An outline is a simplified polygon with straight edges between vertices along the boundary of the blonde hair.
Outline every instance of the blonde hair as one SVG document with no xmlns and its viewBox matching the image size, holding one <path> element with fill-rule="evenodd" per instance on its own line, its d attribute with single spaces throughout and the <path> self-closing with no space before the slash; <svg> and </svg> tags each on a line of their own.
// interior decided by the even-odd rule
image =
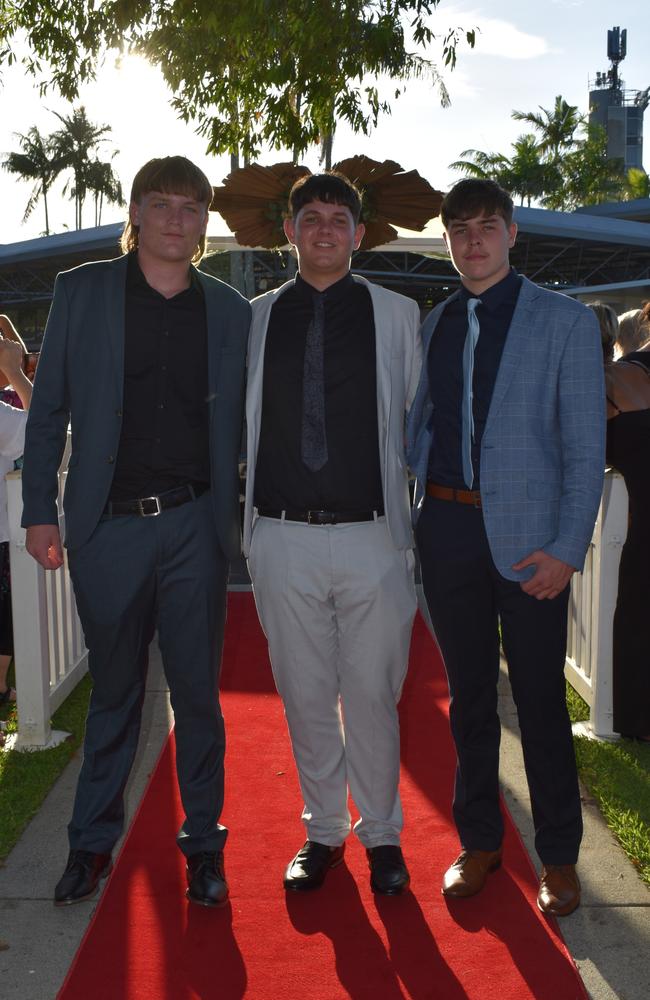
<svg viewBox="0 0 650 1000">
<path fill-rule="evenodd" d="M 143 197 L 152 191 L 156 191 L 166 194 L 178 194 L 190 197 L 205 205 L 207 210 L 212 202 L 213 188 L 205 174 L 190 160 L 182 156 L 169 156 L 150 160 L 139 170 L 133 181 L 130 198 L 130 202 L 139 204 Z M 122 252 L 127 253 L 137 249 L 139 240 L 139 227 L 128 218 L 120 242 Z M 202 234 L 191 263 L 198 264 L 206 250 L 206 236 Z"/>
<path fill-rule="evenodd" d="M 619 316 L 619 333 L 617 339 L 617 346 L 622 356 L 637 350 L 644 345 L 650 336 L 650 325 L 644 313 L 644 309 L 639 308 L 628 311 Z"/>
</svg>

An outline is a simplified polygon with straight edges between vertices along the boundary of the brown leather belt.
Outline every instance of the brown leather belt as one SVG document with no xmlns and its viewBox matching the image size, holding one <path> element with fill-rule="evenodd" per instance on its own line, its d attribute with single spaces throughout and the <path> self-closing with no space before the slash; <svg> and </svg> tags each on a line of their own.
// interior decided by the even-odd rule
<svg viewBox="0 0 650 1000">
<path fill-rule="evenodd" d="M 457 502 L 470 505 L 476 508 L 482 507 L 480 490 L 461 490 L 443 486 L 428 482 L 426 487 L 426 491 L 428 495 L 437 499 Z"/>
</svg>

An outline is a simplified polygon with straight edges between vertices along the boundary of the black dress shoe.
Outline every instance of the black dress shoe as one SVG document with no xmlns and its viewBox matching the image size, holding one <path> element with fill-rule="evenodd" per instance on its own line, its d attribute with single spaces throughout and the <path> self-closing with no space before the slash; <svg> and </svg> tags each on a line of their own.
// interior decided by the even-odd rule
<svg viewBox="0 0 650 1000">
<path fill-rule="evenodd" d="M 307 891 L 319 888 L 323 883 L 328 871 L 342 862 L 345 848 L 344 844 L 337 847 L 333 847 L 308 840 L 289 864 L 285 872 L 284 881 L 284 888 L 293 891 Z"/>
<path fill-rule="evenodd" d="M 58 906 L 67 905 L 80 902 L 93 896 L 96 892 L 100 880 L 108 875 L 112 868 L 111 854 L 101 854 L 83 850 L 70 850 L 67 865 L 63 875 L 55 888 L 54 897 L 54 903 Z"/>
<path fill-rule="evenodd" d="M 216 907 L 224 905 L 228 899 L 229 891 L 225 876 L 223 851 L 206 851 L 196 853 L 187 857 L 186 873 L 188 885 L 186 892 L 187 899 L 195 903 L 209 907 Z"/>
<path fill-rule="evenodd" d="M 393 845 L 383 845 L 367 849 L 367 855 L 371 872 L 370 886 L 373 892 L 388 895 L 399 895 L 408 888 L 410 883 L 410 877 L 400 847 Z"/>
</svg>

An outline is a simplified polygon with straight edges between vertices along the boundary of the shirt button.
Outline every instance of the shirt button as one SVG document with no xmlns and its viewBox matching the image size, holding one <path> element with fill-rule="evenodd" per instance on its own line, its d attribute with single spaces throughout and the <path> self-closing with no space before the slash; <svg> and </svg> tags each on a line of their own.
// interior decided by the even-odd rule
<svg viewBox="0 0 650 1000">
<path fill-rule="evenodd" d="M 111 464 L 114 462 L 114 456 L 112 455 L 111 454 L 108 458 L 108 463 Z"/>
</svg>

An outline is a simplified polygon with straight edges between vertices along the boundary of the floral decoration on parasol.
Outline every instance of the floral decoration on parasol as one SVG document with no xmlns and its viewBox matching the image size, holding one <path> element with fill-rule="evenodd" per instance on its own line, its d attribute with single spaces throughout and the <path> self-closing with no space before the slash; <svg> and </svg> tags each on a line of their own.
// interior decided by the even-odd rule
<svg viewBox="0 0 650 1000">
<path fill-rule="evenodd" d="M 443 195 L 432 187 L 416 170 L 404 171 L 400 164 L 390 160 L 379 162 L 360 154 L 340 162 L 333 169 L 347 176 L 362 192 L 362 220 L 367 228 L 360 249 L 366 249 L 395 240 L 398 235 L 394 225 L 420 232 L 429 220 L 438 215 Z M 280 163 L 267 167 L 256 164 L 234 170 L 225 178 L 223 186 L 213 189 L 213 198 L 210 208 L 220 213 L 240 245 L 276 248 L 287 245 L 282 226 L 285 217 L 290 189 L 298 178 L 310 173 L 308 168 L 290 163 Z"/>
<path fill-rule="evenodd" d="M 439 214 L 443 194 L 435 189 L 416 170 L 404 171 L 400 164 L 390 160 L 379 162 L 364 155 L 359 155 L 337 163 L 333 169 L 349 178 L 362 192 L 362 217 L 366 230 L 360 249 L 367 249 L 396 239 L 398 234 L 394 226 L 421 232 L 429 220 Z"/>
<path fill-rule="evenodd" d="M 289 191 L 298 178 L 310 173 L 308 168 L 290 163 L 279 163 L 268 167 L 255 164 L 232 171 L 224 180 L 223 187 L 213 188 L 213 198 L 210 208 L 220 213 L 240 245 L 273 249 L 286 245 L 287 241 L 283 229 L 283 221 L 286 214 Z"/>
</svg>

